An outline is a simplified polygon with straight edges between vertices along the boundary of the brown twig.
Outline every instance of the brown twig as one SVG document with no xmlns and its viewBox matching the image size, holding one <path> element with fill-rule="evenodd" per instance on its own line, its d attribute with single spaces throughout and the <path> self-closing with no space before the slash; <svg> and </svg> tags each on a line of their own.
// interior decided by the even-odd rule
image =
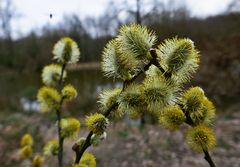
<svg viewBox="0 0 240 167">
<path fill-rule="evenodd" d="M 203 149 L 203 151 L 205 155 L 204 157 L 207 162 L 209 163 L 210 167 L 216 167 L 208 151 Z"/>
<path fill-rule="evenodd" d="M 62 97 L 59 104 L 59 108 L 56 111 L 57 118 L 58 134 L 59 145 L 58 154 L 58 161 L 59 167 L 63 167 L 63 147 L 64 139 L 61 135 L 61 131 L 62 131 L 60 124 L 62 117 L 61 112 L 61 108 L 63 101 L 63 97 Z M 67 64 L 63 64 L 62 66 L 60 78 L 58 84 L 58 88 L 60 91 L 61 87 L 61 86 L 63 82 L 63 78 L 64 72 L 66 65 Z"/>
<path fill-rule="evenodd" d="M 93 133 L 94 132 L 90 131 L 82 147 L 80 148 L 79 148 L 80 146 L 75 143 L 72 148 L 76 153 L 76 155 L 75 164 L 79 163 L 80 160 L 83 154 L 87 148 L 91 146 L 91 138 L 93 134 Z M 114 103 L 103 115 L 107 118 L 110 114 L 112 110 L 113 111 L 118 105 L 118 103 Z"/>
</svg>

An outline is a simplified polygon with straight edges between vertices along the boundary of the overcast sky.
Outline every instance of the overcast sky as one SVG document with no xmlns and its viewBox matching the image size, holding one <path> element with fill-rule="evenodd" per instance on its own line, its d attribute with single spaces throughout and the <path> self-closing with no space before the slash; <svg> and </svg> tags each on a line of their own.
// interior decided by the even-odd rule
<svg viewBox="0 0 240 167">
<path fill-rule="evenodd" d="M 53 25 L 61 20 L 62 16 L 66 14 L 70 14 L 74 13 L 80 16 L 81 19 L 87 16 L 97 16 L 104 12 L 104 10 L 109 1 L 110 0 L 13 0 L 17 12 L 21 15 L 16 22 L 14 20 L 14 31 L 18 33 L 24 33 L 28 32 L 32 29 L 36 29 L 48 23 Z M 186 1 L 186 5 L 190 9 L 192 16 L 198 16 L 203 17 L 216 14 L 224 11 L 231 0 L 174 0 L 179 2 L 182 1 Z M 49 20 L 49 13 L 53 13 L 53 19 Z M 130 1 L 135 2 L 135 0 L 127 0 Z M 146 2 L 151 0 L 143 0 Z M 114 0 L 117 1 L 122 1 L 120 0 Z M 164 0 L 162 1 L 168 1 Z"/>
</svg>

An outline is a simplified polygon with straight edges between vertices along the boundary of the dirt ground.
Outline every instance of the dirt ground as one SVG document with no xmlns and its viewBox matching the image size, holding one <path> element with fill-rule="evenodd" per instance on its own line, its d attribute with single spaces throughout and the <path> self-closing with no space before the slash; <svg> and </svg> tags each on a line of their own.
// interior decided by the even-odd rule
<svg viewBox="0 0 240 167">
<path fill-rule="evenodd" d="M 184 141 L 184 132 L 187 127 L 182 127 L 180 131 L 171 132 L 163 128 L 159 125 L 146 125 L 142 131 L 136 126 L 134 126 L 121 121 L 116 123 L 112 123 L 107 131 L 108 135 L 107 139 L 97 147 L 91 148 L 87 151 L 94 153 L 97 159 L 97 166 L 100 167 L 193 167 L 203 167 L 208 165 L 204 159 L 202 154 L 195 153 L 191 150 L 189 148 Z M 15 114 L 4 119 L 1 114 L 0 135 L 0 167 L 13 167 L 24 166 L 25 162 L 23 163 L 19 161 L 18 154 L 19 140 L 22 134 L 27 131 L 35 136 L 35 142 L 34 149 L 40 151 L 43 145 L 43 143 L 50 139 L 54 138 L 53 134 L 55 134 L 55 126 L 49 122 L 43 122 L 43 117 L 35 114 L 22 116 L 21 114 Z M 240 167 L 240 104 L 236 105 L 231 105 L 225 113 L 218 114 L 214 127 L 217 137 L 218 144 L 216 148 L 210 152 L 217 167 L 219 166 L 226 167 Z M 66 166 L 70 166 L 69 161 L 72 160 L 73 154 L 71 147 L 74 141 L 67 141 L 65 144 L 65 154 Z M 51 167 L 56 166 L 55 158 L 47 157 L 45 167 Z M 87 132 L 83 126 L 80 135 L 81 136 L 86 136 Z"/>
</svg>

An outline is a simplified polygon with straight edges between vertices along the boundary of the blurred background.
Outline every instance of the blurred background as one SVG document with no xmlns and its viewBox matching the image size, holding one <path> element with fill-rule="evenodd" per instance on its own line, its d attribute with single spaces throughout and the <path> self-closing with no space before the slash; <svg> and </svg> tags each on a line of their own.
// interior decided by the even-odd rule
<svg viewBox="0 0 240 167">
<path fill-rule="evenodd" d="M 46 140 L 54 138 L 55 131 L 55 114 L 43 114 L 39 113 L 36 97 L 38 89 L 42 84 L 40 76 L 43 66 L 51 63 L 52 55 L 51 53 L 54 43 L 62 37 L 69 36 L 77 42 L 81 51 L 81 58 L 78 65 L 69 67 L 68 77 L 67 81 L 72 82 L 79 92 L 78 98 L 70 104 L 64 106 L 66 116 L 73 115 L 82 120 L 86 114 L 97 111 L 97 100 L 98 94 L 101 90 L 114 87 L 121 87 L 121 81 L 104 78 L 100 69 L 101 53 L 106 43 L 116 35 L 119 26 L 131 22 L 135 22 L 143 24 L 155 31 L 158 37 L 158 44 L 166 38 L 179 37 L 187 37 L 193 40 L 201 55 L 201 61 L 199 71 L 194 75 L 191 85 L 199 85 L 205 90 L 207 95 L 216 105 L 218 115 L 214 127 L 218 141 L 217 147 L 212 153 L 217 166 L 232 167 L 240 166 L 240 44 L 240 0 L 203 0 L 199 1 L 191 0 L 59 0 L 30 0 L 0 0 L 0 165 L 4 167 L 12 167 L 19 166 L 18 150 L 20 137 L 27 132 L 35 136 L 35 152 L 40 152 Z M 201 154 L 193 153 L 184 143 L 184 130 L 177 132 L 170 132 L 157 125 L 148 122 L 143 130 L 138 129 L 139 120 L 131 121 L 126 117 L 111 124 L 107 141 L 98 147 L 90 150 L 96 154 L 98 167 L 137 167 L 141 166 L 146 167 L 170 166 L 174 167 L 207 166 Z M 71 159 L 72 155 L 71 149 L 72 141 L 67 141 L 66 160 Z M 51 164 L 45 166 L 54 166 L 55 161 L 45 160 Z M 87 134 L 86 130 L 82 128 L 81 136 Z"/>
</svg>

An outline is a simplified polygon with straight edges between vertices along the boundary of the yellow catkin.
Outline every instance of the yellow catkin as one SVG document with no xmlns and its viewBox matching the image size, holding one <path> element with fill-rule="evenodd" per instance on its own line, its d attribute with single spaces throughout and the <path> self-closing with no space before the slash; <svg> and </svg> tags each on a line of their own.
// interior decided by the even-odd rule
<svg viewBox="0 0 240 167">
<path fill-rule="evenodd" d="M 60 103 L 61 97 L 61 96 L 56 89 L 55 89 L 51 87 L 47 87 L 45 86 L 41 88 L 40 89 L 38 92 L 37 97 L 39 104 L 40 102 L 41 110 L 44 112 L 50 111 L 58 108 Z"/>
<path fill-rule="evenodd" d="M 169 106 L 164 109 L 160 114 L 159 120 L 162 125 L 167 128 L 171 130 L 175 130 L 179 128 L 179 127 L 186 119 L 185 115 L 182 110 L 181 110 L 179 106 L 175 105 L 177 106 Z"/>
<path fill-rule="evenodd" d="M 86 117 L 85 121 L 86 125 L 90 131 L 94 132 L 93 133 L 97 135 L 101 135 L 105 130 L 108 124 L 108 121 L 106 117 L 105 119 L 105 116 L 99 113 L 95 113 L 91 115 Z"/>
<path fill-rule="evenodd" d="M 47 156 L 52 155 L 57 155 L 58 154 L 58 150 L 59 146 L 58 140 L 49 140 L 51 141 L 47 141 L 49 142 L 45 145 L 43 151 L 44 149 L 44 155 L 49 155 Z"/>
<path fill-rule="evenodd" d="M 31 157 L 32 155 L 32 147 L 27 145 L 27 146 L 22 147 L 20 150 L 20 155 L 21 159 L 27 159 Z"/>
<path fill-rule="evenodd" d="M 51 64 L 46 66 L 45 66 L 42 71 L 42 75 L 41 75 L 43 83 L 48 86 L 56 86 L 58 84 L 61 74 L 62 70 L 62 66 L 57 64 Z M 63 72 L 63 79 L 65 79 L 67 74 L 65 70 Z"/>
<path fill-rule="evenodd" d="M 204 91 L 199 87 L 194 87 L 190 88 L 184 93 L 183 98 L 183 108 L 189 115 L 192 120 L 194 125 L 204 124 L 208 125 L 211 124 L 215 116 L 215 108 L 212 102 L 206 97 L 205 96 Z"/>
<path fill-rule="evenodd" d="M 28 146 L 32 146 L 33 144 L 33 139 L 31 135 L 29 134 L 25 134 L 21 139 L 20 145 L 22 146 L 20 147 Z"/>
<path fill-rule="evenodd" d="M 44 161 L 44 157 L 43 157 L 39 155 L 35 155 L 32 161 L 32 167 L 41 167 Z"/>
<path fill-rule="evenodd" d="M 64 37 L 61 39 L 55 44 L 52 52 L 54 56 L 55 61 L 56 60 L 60 63 L 69 63 L 73 64 L 77 63 L 80 57 L 80 51 L 76 42 L 71 39 L 71 38 L 68 37 Z"/>
<path fill-rule="evenodd" d="M 216 139 L 214 133 L 211 129 L 204 125 L 199 125 L 197 126 L 196 126 L 187 130 L 186 135 L 186 141 L 189 146 L 194 150 L 198 152 L 202 152 L 204 150 L 210 150 L 214 148 L 216 144 Z"/>
<path fill-rule="evenodd" d="M 94 155 L 88 152 L 85 152 L 82 157 L 79 163 L 79 164 L 74 165 L 73 167 L 96 167 L 96 159 Z"/>
<path fill-rule="evenodd" d="M 69 101 L 77 97 L 77 90 L 70 84 L 68 85 L 67 85 L 63 88 L 62 92 L 62 96 L 63 96 L 65 100 Z"/>
<path fill-rule="evenodd" d="M 65 118 L 67 119 L 62 119 L 60 123 L 60 127 L 62 128 L 61 135 L 64 138 L 70 138 L 75 139 L 77 136 L 80 130 L 80 123 L 77 119 L 73 118 Z"/>
</svg>

